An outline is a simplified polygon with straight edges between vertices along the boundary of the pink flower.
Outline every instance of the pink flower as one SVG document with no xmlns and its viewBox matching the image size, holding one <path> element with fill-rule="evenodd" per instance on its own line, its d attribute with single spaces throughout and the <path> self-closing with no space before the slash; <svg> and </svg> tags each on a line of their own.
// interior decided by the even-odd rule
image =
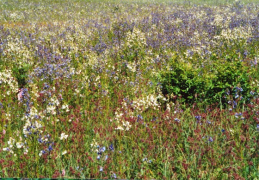
<svg viewBox="0 0 259 180">
<path fill-rule="evenodd" d="M 3 129 L 3 135 L 7 134 L 6 133 L 5 129 L 4 131 Z"/>
<path fill-rule="evenodd" d="M 65 176 L 65 172 L 66 173 L 64 168 L 62 171 L 62 176 Z"/>
<path fill-rule="evenodd" d="M 18 101 L 21 101 L 23 96 L 23 88 L 19 89 L 17 96 L 18 97 Z"/>
</svg>

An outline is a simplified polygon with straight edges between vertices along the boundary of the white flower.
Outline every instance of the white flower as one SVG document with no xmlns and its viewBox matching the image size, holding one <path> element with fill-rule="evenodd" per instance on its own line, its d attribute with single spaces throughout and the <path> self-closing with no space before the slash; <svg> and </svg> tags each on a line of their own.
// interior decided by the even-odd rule
<svg viewBox="0 0 259 180">
<path fill-rule="evenodd" d="M 7 148 L 3 148 L 3 151 L 9 151 L 11 149 Z"/>
<path fill-rule="evenodd" d="M 114 128 L 117 130 L 123 130 L 125 129 L 121 126 L 116 127 L 118 128 Z"/>
<path fill-rule="evenodd" d="M 65 151 L 62 152 L 62 155 L 68 154 L 67 153 L 66 149 Z"/>
<path fill-rule="evenodd" d="M 28 154 L 28 149 L 26 148 L 25 147 L 24 152 L 25 155 Z"/>
<path fill-rule="evenodd" d="M 122 125 L 126 127 L 126 131 L 128 131 L 131 127 L 130 123 L 127 121 L 123 122 L 125 121 L 121 122 L 124 124 Z"/>
<path fill-rule="evenodd" d="M 8 142 L 9 147 L 12 148 L 14 143 L 15 143 L 15 138 L 14 140 L 11 136 Z"/>
<path fill-rule="evenodd" d="M 44 151 L 42 149 L 39 154 L 39 156 L 43 156 L 42 155 Z"/>
<path fill-rule="evenodd" d="M 69 108 L 67 104 L 63 104 L 61 108 L 67 112 L 69 112 Z"/>
<path fill-rule="evenodd" d="M 60 139 L 60 140 L 67 139 L 68 135 L 65 135 L 65 133 L 62 133 Z"/>
<path fill-rule="evenodd" d="M 23 147 L 23 143 L 19 142 L 17 142 L 16 145 L 18 149 L 22 148 Z"/>
</svg>

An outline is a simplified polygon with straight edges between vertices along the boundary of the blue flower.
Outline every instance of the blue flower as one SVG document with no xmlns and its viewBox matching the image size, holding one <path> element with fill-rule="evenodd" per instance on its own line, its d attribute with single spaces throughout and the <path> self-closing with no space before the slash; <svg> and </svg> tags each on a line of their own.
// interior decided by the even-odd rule
<svg viewBox="0 0 259 180">
<path fill-rule="evenodd" d="M 41 143 L 43 143 L 43 140 L 40 138 L 42 137 L 38 138 L 38 142 Z"/>
<path fill-rule="evenodd" d="M 259 131 L 259 124 L 257 124 L 257 131 Z"/>
<path fill-rule="evenodd" d="M 198 120 L 201 120 L 201 116 L 196 116 L 194 117 Z"/>
<path fill-rule="evenodd" d="M 110 150 L 113 151 L 114 151 L 114 147 L 112 143 L 109 147 Z"/>
<path fill-rule="evenodd" d="M 101 166 L 100 165 L 99 171 L 102 172 L 103 171 L 103 167 Z"/>
<path fill-rule="evenodd" d="M 49 145 L 48 150 L 49 152 L 53 150 L 52 145 Z"/>
<path fill-rule="evenodd" d="M 240 113 L 235 113 L 235 117 L 238 118 L 239 116 L 243 116 L 242 115 L 241 111 Z"/>
<path fill-rule="evenodd" d="M 251 92 L 250 90 L 250 94 L 253 95 L 256 93 L 252 91 Z"/>
<path fill-rule="evenodd" d="M 211 125 L 213 123 L 211 121 L 207 120 L 207 123 Z"/>
<path fill-rule="evenodd" d="M 213 142 L 213 138 L 211 137 L 209 137 L 209 142 Z"/>
<path fill-rule="evenodd" d="M 180 121 L 180 119 L 176 118 L 173 120 L 179 123 Z"/>
<path fill-rule="evenodd" d="M 142 120 L 143 120 L 143 118 L 140 114 L 139 116 L 138 114 L 137 121 Z"/>
<path fill-rule="evenodd" d="M 101 156 L 99 154 L 97 157 L 97 160 L 100 160 Z"/>
<path fill-rule="evenodd" d="M 240 87 L 241 88 L 237 87 L 236 87 L 236 91 L 237 90 L 242 92 L 244 90 Z"/>
<path fill-rule="evenodd" d="M 115 179 L 117 179 L 117 177 L 115 173 L 112 173 L 111 177 Z"/>
<path fill-rule="evenodd" d="M 100 148 L 98 154 L 103 154 L 101 153 L 105 152 L 106 148 L 105 147 L 101 147 L 103 148 Z"/>
<path fill-rule="evenodd" d="M 233 101 L 233 108 L 236 108 L 237 106 L 237 102 L 235 101 Z"/>
<path fill-rule="evenodd" d="M 224 129 L 221 130 L 223 134 L 225 131 L 225 129 Z"/>
</svg>

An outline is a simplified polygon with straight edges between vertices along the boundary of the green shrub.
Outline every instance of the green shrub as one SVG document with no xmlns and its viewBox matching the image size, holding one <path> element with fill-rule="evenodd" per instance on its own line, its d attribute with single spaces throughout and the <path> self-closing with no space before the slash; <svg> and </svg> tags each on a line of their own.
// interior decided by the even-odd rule
<svg viewBox="0 0 259 180">
<path fill-rule="evenodd" d="M 244 102 L 249 101 L 252 96 L 253 95 L 249 93 L 256 91 L 252 85 L 251 79 L 256 74 L 256 69 L 252 70 L 242 62 L 239 60 L 232 59 L 230 55 L 229 59 L 218 59 L 213 62 L 212 65 L 203 66 L 198 68 L 193 66 L 199 66 L 193 64 L 185 63 L 179 60 L 179 56 L 169 62 L 170 66 L 170 70 L 161 72 L 159 76 L 160 81 L 162 84 L 162 91 L 164 95 L 175 96 L 181 97 L 181 101 L 188 104 L 192 104 L 196 102 L 201 102 L 206 104 L 210 104 L 219 103 L 226 107 L 227 103 L 232 100 Z"/>
<path fill-rule="evenodd" d="M 27 74 L 30 68 L 30 65 L 26 64 L 24 64 L 24 65 L 20 67 L 16 66 L 12 68 L 12 73 L 13 71 L 14 76 L 17 80 L 18 82 L 18 86 L 19 88 L 23 88 L 26 85 L 27 81 L 26 83 Z"/>
</svg>

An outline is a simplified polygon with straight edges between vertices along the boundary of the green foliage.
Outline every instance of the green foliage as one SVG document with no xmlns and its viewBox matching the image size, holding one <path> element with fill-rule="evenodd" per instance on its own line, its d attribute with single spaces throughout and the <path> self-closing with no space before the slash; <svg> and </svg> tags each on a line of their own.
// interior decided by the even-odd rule
<svg viewBox="0 0 259 180">
<path fill-rule="evenodd" d="M 12 72 L 13 72 L 15 78 L 17 79 L 18 83 L 18 87 L 21 88 L 25 86 L 26 84 L 26 82 L 27 74 L 30 68 L 30 65 L 29 64 L 25 64 L 20 67 L 15 66 L 15 67 L 12 68 Z"/>
<path fill-rule="evenodd" d="M 209 104 L 220 103 L 225 107 L 229 99 L 225 97 L 228 95 L 234 96 L 234 99 L 241 98 L 243 102 L 248 101 L 251 97 L 250 92 L 257 90 L 252 86 L 251 77 L 256 73 L 256 69 L 253 71 L 248 71 L 248 67 L 243 63 L 239 60 L 235 60 L 233 56 L 228 56 L 226 60 L 224 59 L 216 59 L 213 65 L 205 67 L 193 68 L 187 65 L 179 61 L 178 58 L 172 59 L 170 63 L 170 67 L 171 67 L 169 71 L 163 71 L 160 75 L 160 80 L 162 83 L 163 89 L 162 87 L 163 94 L 168 95 L 172 95 L 181 96 L 183 102 L 190 104 L 197 102 L 201 102 Z M 237 91 L 235 87 L 242 88 L 242 91 Z"/>
</svg>

